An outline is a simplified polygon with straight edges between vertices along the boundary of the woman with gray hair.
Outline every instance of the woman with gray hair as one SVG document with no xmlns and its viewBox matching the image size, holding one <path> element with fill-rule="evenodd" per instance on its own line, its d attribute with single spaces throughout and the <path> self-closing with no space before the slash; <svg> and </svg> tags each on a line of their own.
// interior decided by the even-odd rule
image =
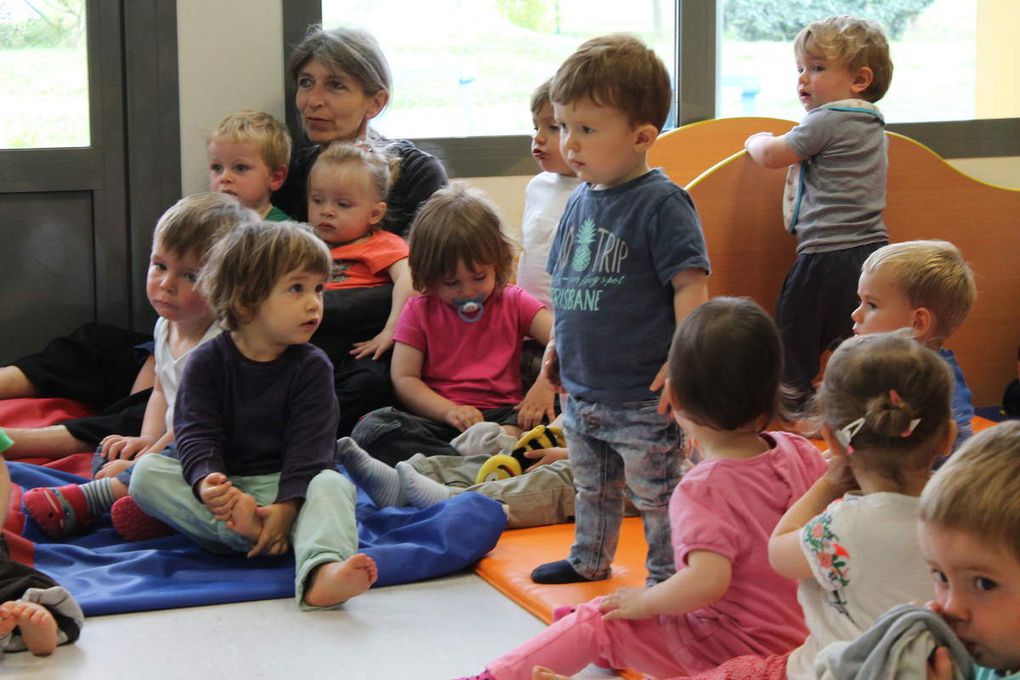
<svg viewBox="0 0 1020 680">
<path fill-rule="evenodd" d="M 448 184 L 445 170 L 437 159 L 415 147 L 409 140 L 385 140 L 370 128 L 370 121 L 384 110 L 390 98 L 391 80 L 389 65 L 376 40 L 365 31 L 344 27 L 326 30 L 317 25 L 309 28 L 302 42 L 293 49 L 288 60 L 288 69 L 297 86 L 295 103 L 307 141 L 306 145 L 297 144 L 297 151 L 293 155 L 287 181 L 273 199 L 274 204 L 296 219 L 307 221 L 307 180 L 309 171 L 321 149 L 333 142 L 366 140 L 400 160 L 399 171 L 387 199 L 388 208 L 383 228 L 405 237 L 419 206 L 436 190 Z"/>
</svg>

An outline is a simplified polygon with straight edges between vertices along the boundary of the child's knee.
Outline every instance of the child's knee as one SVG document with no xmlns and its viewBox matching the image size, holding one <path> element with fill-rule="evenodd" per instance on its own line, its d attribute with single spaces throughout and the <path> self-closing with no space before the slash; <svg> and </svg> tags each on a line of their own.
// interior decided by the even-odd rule
<svg viewBox="0 0 1020 680">
<path fill-rule="evenodd" d="M 356 495 L 356 490 L 353 484 L 345 477 L 335 470 L 322 470 L 309 483 L 306 492 L 307 497 L 318 497 L 334 499 L 344 498 L 348 500 L 353 507 Z"/>
<path fill-rule="evenodd" d="M 179 476 L 179 462 L 157 455 L 146 455 L 140 457 L 134 466 L 130 480 L 129 492 L 132 497 L 143 498 L 149 496 L 153 490 L 160 488 L 162 484 L 159 480 L 167 474 L 167 467 L 177 465 Z"/>
</svg>

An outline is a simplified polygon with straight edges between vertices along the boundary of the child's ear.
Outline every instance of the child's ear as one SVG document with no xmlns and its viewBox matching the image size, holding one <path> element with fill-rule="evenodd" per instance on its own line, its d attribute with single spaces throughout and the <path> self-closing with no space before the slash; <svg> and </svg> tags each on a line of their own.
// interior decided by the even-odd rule
<svg viewBox="0 0 1020 680">
<path fill-rule="evenodd" d="M 918 341 L 925 342 L 930 339 L 935 327 L 935 316 L 933 312 L 924 306 L 913 309 L 911 326 Z"/>
<path fill-rule="evenodd" d="M 955 443 L 958 430 L 958 426 L 955 420 L 950 419 L 947 424 L 942 434 L 942 439 L 939 443 L 938 449 L 939 455 L 947 456 L 952 452 L 953 444 Z"/>
<path fill-rule="evenodd" d="M 673 417 L 676 421 L 679 419 L 682 408 L 682 406 L 676 397 L 673 387 L 671 378 L 666 377 L 664 381 L 663 388 L 662 388 Z"/>
<path fill-rule="evenodd" d="M 644 152 L 651 148 L 657 138 L 659 131 L 655 126 L 649 123 L 645 123 L 637 126 L 634 131 L 634 141 L 636 149 L 640 152 Z"/>
<path fill-rule="evenodd" d="M 372 209 L 369 216 L 369 225 L 375 225 L 380 223 L 387 212 L 388 206 L 384 200 L 375 204 Z"/>
<path fill-rule="evenodd" d="M 283 164 L 272 171 L 270 175 L 270 188 L 272 192 L 278 191 L 285 181 L 288 174 L 288 167 Z"/>
<path fill-rule="evenodd" d="M 851 91 L 855 94 L 860 94 L 867 90 L 871 85 L 874 79 L 874 74 L 871 68 L 867 66 L 862 66 L 855 72 L 851 85 Z"/>
</svg>

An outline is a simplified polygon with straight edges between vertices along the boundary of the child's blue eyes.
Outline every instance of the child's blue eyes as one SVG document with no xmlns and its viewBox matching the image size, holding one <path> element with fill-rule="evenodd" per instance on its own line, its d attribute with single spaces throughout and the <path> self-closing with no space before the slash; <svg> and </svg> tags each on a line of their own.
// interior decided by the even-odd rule
<svg viewBox="0 0 1020 680">
<path fill-rule="evenodd" d="M 983 577 L 976 577 L 974 581 L 975 589 L 983 591 L 991 591 L 998 587 L 998 584 L 993 580 Z"/>
</svg>

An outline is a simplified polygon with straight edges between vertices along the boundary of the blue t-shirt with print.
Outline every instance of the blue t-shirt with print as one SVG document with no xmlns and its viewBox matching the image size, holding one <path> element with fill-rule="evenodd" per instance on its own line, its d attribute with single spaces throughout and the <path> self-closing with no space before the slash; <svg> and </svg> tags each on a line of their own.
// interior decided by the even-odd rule
<svg viewBox="0 0 1020 680">
<path fill-rule="evenodd" d="M 562 383 L 571 396 L 594 402 L 619 404 L 656 398 L 648 388 L 667 356 L 675 325 L 671 279 L 681 271 L 696 268 L 709 272 L 710 266 L 700 222 L 691 198 L 658 168 L 617 187 L 595 191 L 589 183 L 579 186 L 570 196 L 553 243 L 547 268 L 552 277 L 551 293 L 555 317 L 555 333 Z"/>
</svg>

